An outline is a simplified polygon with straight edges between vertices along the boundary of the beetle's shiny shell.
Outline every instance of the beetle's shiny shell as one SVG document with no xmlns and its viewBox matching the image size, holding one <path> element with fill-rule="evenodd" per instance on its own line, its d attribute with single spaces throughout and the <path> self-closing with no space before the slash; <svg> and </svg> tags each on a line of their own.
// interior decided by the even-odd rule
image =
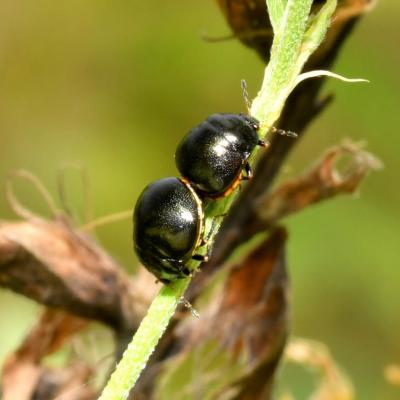
<svg viewBox="0 0 400 400">
<path fill-rule="evenodd" d="M 251 117 L 240 114 L 213 114 L 200 124 L 191 130 L 182 140 L 178 146 L 175 156 L 177 166 L 182 176 L 188 180 L 195 189 L 205 196 L 216 197 L 222 196 L 228 192 L 232 186 L 236 184 L 242 173 L 244 165 L 258 141 L 257 131 L 259 127 L 258 121 Z"/>
<path fill-rule="evenodd" d="M 134 227 L 134 243 L 137 254 L 144 266 L 148 269 L 160 280 L 166 283 L 187 274 L 184 264 L 189 259 L 200 242 L 203 228 L 203 213 L 202 204 L 196 193 L 189 185 L 177 178 L 172 177 L 158 180 L 146 187 L 137 201 L 133 217 Z"/>
</svg>

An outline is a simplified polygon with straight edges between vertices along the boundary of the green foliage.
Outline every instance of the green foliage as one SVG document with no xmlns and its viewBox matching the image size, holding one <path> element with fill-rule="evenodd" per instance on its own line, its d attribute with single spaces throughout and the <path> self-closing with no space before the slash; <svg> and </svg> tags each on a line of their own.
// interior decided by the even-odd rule
<svg viewBox="0 0 400 400">
<path fill-rule="evenodd" d="M 323 40 L 330 23 L 331 18 L 337 6 L 337 0 L 328 0 L 319 11 L 316 15 L 310 17 L 309 21 L 309 25 L 304 35 L 303 44 L 301 54 L 298 61 L 300 64 L 304 64 L 310 56 L 317 48 Z"/>
<path fill-rule="evenodd" d="M 282 18 L 283 20 L 285 10 L 288 2 L 288 0 L 269 0 L 268 2 L 267 0 L 268 14 L 269 18 L 275 34 L 279 32 L 279 28 Z"/>
<path fill-rule="evenodd" d="M 294 1 L 289 1 L 284 12 L 282 12 L 283 1 L 271 0 L 267 4 L 275 34 L 271 52 L 271 59 L 266 69 L 261 90 L 251 106 L 251 113 L 260 120 L 263 126 L 262 135 L 270 128 L 278 118 L 284 105 L 284 101 L 297 84 L 297 79 L 304 65 L 310 56 L 322 42 L 330 23 L 330 19 L 337 5 L 337 0 L 329 0 L 315 16 L 309 16 L 312 0 L 307 0 L 301 3 Z"/>
</svg>

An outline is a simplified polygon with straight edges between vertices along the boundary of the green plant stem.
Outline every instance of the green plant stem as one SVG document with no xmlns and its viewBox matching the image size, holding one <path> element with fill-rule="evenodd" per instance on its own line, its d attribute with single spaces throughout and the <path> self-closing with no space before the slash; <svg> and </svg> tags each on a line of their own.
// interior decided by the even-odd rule
<svg viewBox="0 0 400 400">
<path fill-rule="evenodd" d="M 309 51 L 313 44 L 315 48 L 319 43 L 308 43 L 304 41 L 312 0 L 289 0 L 282 14 L 282 7 L 273 7 L 277 13 L 274 17 L 274 39 L 272 44 L 270 61 L 265 70 L 264 79 L 261 90 L 252 103 L 251 112 L 262 124 L 259 136 L 264 136 L 267 131 L 278 119 L 286 100 L 294 86 L 296 79 L 309 55 L 305 54 L 305 50 Z M 101 395 L 99 400 L 125 400 L 141 373 L 154 349 L 165 330 L 191 279 L 178 280 L 169 286 L 164 286 L 154 300 L 133 339 L 126 350 Z M 228 211 L 237 193 L 233 194 L 223 199 L 209 202 L 206 206 L 205 212 L 206 234 L 212 229 L 210 240 L 214 239 L 222 222 L 221 218 L 214 218 Z M 326 18 L 326 24 L 314 25 L 321 20 L 317 17 L 313 18 L 313 26 L 320 31 L 319 37 L 321 41 L 328 26 L 330 18 Z M 190 262 L 188 266 L 191 270 L 196 270 L 198 263 Z M 337 0 L 327 0 L 333 11 Z M 276 4 L 276 0 L 267 0 L 267 5 Z"/>
<path fill-rule="evenodd" d="M 126 399 L 155 348 L 160 338 L 166 329 L 170 320 L 172 317 L 190 281 L 190 278 L 178 280 L 169 286 L 163 286 L 157 296 L 152 303 L 147 313 L 135 335 L 125 351 L 122 358 L 103 391 L 100 397 L 101 400 L 122 399 Z"/>
</svg>

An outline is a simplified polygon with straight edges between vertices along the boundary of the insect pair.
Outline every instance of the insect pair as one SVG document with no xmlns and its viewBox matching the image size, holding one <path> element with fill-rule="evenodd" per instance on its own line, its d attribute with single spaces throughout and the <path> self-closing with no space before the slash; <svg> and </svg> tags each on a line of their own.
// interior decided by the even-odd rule
<svg viewBox="0 0 400 400">
<path fill-rule="evenodd" d="M 176 164 L 182 178 L 171 177 L 158 180 L 145 188 L 137 202 L 133 216 L 134 228 L 134 244 L 136 252 L 143 265 L 161 281 L 167 283 L 190 274 L 186 264 L 191 258 L 204 262 L 204 256 L 196 254 L 196 250 L 204 243 L 204 213 L 203 200 L 207 198 L 213 199 L 226 196 L 236 188 L 241 180 L 251 178 L 252 174 L 248 159 L 256 145 L 265 146 L 264 142 L 259 139 L 257 132 L 260 126 L 255 118 L 241 114 L 214 114 L 194 128 L 184 137 L 178 146 L 175 156 Z"/>
</svg>

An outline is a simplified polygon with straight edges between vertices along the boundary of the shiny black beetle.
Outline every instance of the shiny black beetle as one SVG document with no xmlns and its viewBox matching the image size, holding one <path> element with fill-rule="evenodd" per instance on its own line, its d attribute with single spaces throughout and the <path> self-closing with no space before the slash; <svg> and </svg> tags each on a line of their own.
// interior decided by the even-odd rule
<svg viewBox="0 0 400 400">
<path fill-rule="evenodd" d="M 252 151 L 256 145 L 266 146 L 264 142 L 259 139 L 257 132 L 260 126 L 259 122 L 255 118 L 241 114 L 226 114 L 220 113 L 211 115 L 204 121 L 190 131 L 182 140 L 178 146 L 175 156 L 177 167 L 182 176 L 198 191 L 201 196 L 215 198 L 225 196 L 232 192 L 237 186 L 241 179 L 249 179 L 252 175 L 248 159 Z M 244 170 L 247 175 L 242 175 Z"/>
<path fill-rule="evenodd" d="M 137 201 L 133 217 L 134 227 L 133 239 L 138 257 L 145 267 L 157 277 L 162 283 L 168 283 L 178 278 L 190 275 L 190 272 L 185 265 L 191 258 L 203 261 L 206 257 L 195 254 L 196 249 L 201 245 L 204 228 L 204 216 L 202 202 L 189 183 L 174 177 L 159 180 L 146 187 Z"/>
</svg>

